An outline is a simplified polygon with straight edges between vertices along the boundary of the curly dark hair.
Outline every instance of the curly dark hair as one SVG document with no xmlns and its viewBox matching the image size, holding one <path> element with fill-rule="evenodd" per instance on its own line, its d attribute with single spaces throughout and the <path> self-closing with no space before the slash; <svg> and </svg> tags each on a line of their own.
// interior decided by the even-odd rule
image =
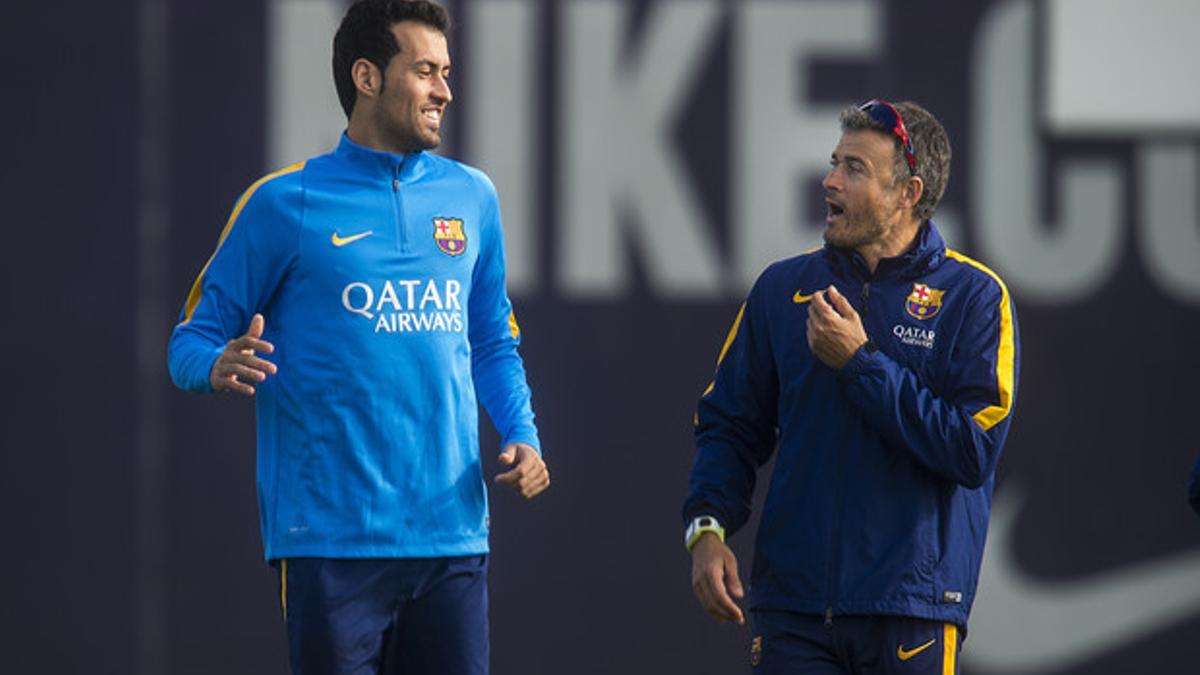
<svg viewBox="0 0 1200 675">
<path fill-rule="evenodd" d="M 427 0 L 358 0 L 347 11 L 334 38 L 332 64 L 334 80 L 339 100 L 348 119 L 351 115 L 357 98 L 357 91 L 351 75 L 352 64 L 360 58 L 366 59 L 384 71 L 391 59 L 401 50 L 391 29 L 394 24 L 404 21 L 414 21 L 428 26 L 446 35 L 450 28 L 449 14 L 442 6 Z"/>
<path fill-rule="evenodd" d="M 915 171 L 910 172 L 900 139 L 858 107 L 846 108 L 839 116 L 842 132 L 870 129 L 886 134 L 894 140 L 895 160 L 893 168 L 894 185 L 911 175 L 920 176 L 924 183 L 924 192 L 913 210 L 914 215 L 922 222 L 932 217 L 943 195 L 950 176 L 951 146 L 944 128 L 934 115 L 915 102 L 905 101 L 892 104 L 901 117 L 908 134 L 916 164 Z"/>
</svg>

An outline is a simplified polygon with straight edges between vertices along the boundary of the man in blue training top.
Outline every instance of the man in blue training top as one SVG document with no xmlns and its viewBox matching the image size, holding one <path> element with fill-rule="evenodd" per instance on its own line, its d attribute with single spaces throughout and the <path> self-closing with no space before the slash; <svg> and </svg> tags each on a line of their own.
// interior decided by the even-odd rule
<svg viewBox="0 0 1200 675">
<path fill-rule="evenodd" d="M 348 10 L 334 40 L 333 72 L 349 126 L 333 152 L 275 172 L 254 183 L 238 200 L 215 251 L 193 286 L 171 339 L 168 364 L 175 384 L 190 391 L 229 391 L 256 397 L 258 496 L 265 557 L 279 568 L 292 669 L 297 673 L 398 673 L 479 674 L 488 672 L 487 573 L 488 509 L 478 441 L 477 396 L 501 436 L 504 471 L 494 479 L 531 499 L 549 486 L 518 346 L 519 333 L 506 292 L 501 220 L 494 186 L 481 171 L 426 152 L 439 144 L 442 117 L 451 99 L 446 10 L 425 0 L 359 0 Z"/>
<path fill-rule="evenodd" d="M 842 135 L 823 183 L 827 205 L 824 249 L 772 264 L 756 281 L 724 344 L 714 380 L 699 402 L 695 433 L 697 448 L 683 511 L 686 544 L 693 557 L 692 584 L 700 604 L 717 620 L 743 623 L 743 588 L 735 556 L 723 540 L 747 522 L 757 471 L 779 448 L 757 536 L 748 602 L 753 621 L 750 661 L 757 674 L 812 673 L 957 673 L 957 656 L 978 580 L 996 464 L 1013 415 L 1019 358 L 1016 319 L 1006 285 L 983 265 L 945 247 L 932 218 L 949 176 L 950 144 L 941 124 L 920 105 L 872 100 L 841 113 Z"/>
</svg>

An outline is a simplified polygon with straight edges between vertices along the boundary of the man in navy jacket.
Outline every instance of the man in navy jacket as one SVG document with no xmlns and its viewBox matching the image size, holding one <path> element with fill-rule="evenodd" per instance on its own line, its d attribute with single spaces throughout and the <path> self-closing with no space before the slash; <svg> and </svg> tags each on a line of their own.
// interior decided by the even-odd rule
<svg viewBox="0 0 1200 675">
<path fill-rule="evenodd" d="M 779 449 L 757 537 L 748 602 L 754 624 L 750 658 L 755 673 L 957 673 L 957 653 L 975 594 L 988 519 L 996 464 L 1012 418 L 1019 360 L 1016 317 L 1008 290 L 998 276 L 982 264 L 947 248 L 931 218 L 946 186 L 951 152 L 945 130 L 929 112 L 915 104 L 874 100 L 841 114 L 842 135 L 823 183 L 827 205 L 825 248 L 770 265 L 756 281 L 722 347 L 714 380 L 701 398 L 696 417 L 696 454 L 683 511 L 687 546 L 693 557 L 693 588 L 702 606 L 718 620 L 745 621 L 737 601 L 745 596 L 735 556 L 723 540 L 747 522 L 758 469 Z"/>
</svg>

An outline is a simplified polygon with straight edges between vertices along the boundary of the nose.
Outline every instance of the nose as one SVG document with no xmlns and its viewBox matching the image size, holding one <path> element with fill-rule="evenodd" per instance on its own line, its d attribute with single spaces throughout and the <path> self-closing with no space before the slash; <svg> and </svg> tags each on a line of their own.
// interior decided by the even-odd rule
<svg viewBox="0 0 1200 675">
<path fill-rule="evenodd" d="M 824 177 L 821 183 L 822 187 L 827 191 L 834 191 L 840 188 L 840 181 L 837 176 L 837 166 L 831 167 Z"/>
<path fill-rule="evenodd" d="M 448 80 L 439 74 L 435 79 L 435 85 L 433 91 L 433 96 L 438 100 L 446 104 L 450 103 L 453 99 L 453 97 Z"/>
</svg>

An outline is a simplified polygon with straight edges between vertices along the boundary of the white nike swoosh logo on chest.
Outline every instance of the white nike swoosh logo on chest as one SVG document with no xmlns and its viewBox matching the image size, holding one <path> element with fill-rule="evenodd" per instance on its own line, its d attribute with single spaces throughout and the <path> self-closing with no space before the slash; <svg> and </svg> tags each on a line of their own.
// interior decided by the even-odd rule
<svg viewBox="0 0 1200 675">
<path fill-rule="evenodd" d="M 1167 556 L 1070 581 L 1037 580 L 1021 570 L 1014 556 L 1014 527 L 1023 500 L 1020 490 L 1010 482 L 995 500 L 978 591 L 969 624 L 971 637 L 970 648 L 963 651 L 963 664 L 991 673 L 1031 675 L 1056 671 L 1097 658 L 1200 613 L 1200 550 Z"/>
</svg>

